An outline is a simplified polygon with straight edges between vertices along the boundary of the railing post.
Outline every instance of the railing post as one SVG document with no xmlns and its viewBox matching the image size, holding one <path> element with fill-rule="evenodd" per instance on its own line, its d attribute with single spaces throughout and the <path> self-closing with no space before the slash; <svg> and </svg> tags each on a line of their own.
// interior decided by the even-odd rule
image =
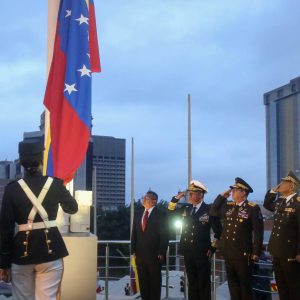
<svg viewBox="0 0 300 300">
<path fill-rule="evenodd" d="M 168 246 L 166 254 L 166 298 L 169 298 L 169 246 Z"/>
<path fill-rule="evenodd" d="M 105 300 L 108 300 L 108 287 L 109 271 L 109 247 L 107 242 L 106 247 L 105 264 Z"/>
<path fill-rule="evenodd" d="M 212 281 L 213 285 L 213 295 L 212 300 L 216 300 L 216 256 L 214 252 L 212 261 L 213 265 L 213 272 L 212 280 L 213 282 Z"/>
<path fill-rule="evenodd" d="M 185 299 L 189 298 L 187 297 L 188 293 L 188 282 L 186 270 L 184 268 L 184 299 Z"/>
</svg>

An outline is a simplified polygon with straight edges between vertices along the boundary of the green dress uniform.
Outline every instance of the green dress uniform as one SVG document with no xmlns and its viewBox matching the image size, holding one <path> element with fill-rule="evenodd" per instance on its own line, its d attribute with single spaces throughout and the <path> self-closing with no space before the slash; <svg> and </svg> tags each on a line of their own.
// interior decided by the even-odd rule
<svg viewBox="0 0 300 300">
<path fill-rule="evenodd" d="M 263 240 L 263 234 L 264 230 L 263 225 L 263 220 L 260 208 L 257 204 L 246 200 L 240 205 L 236 205 L 234 201 L 227 201 L 227 199 L 221 195 L 218 195 L 213 204 L 211 210 L 212 215 L 221 217 L 224 222 L 220 243 L 220 247 L 224 257 L 231 300 L 252 300 L 252 276 L 253 262 L 250 256 L 255 255 L 260 256 L 262 250 Z M 238 184 L 242 179 L 238 178 L 236 180 Z M 245 185 L 244 181 L 241 182 Z"/>
<path fill-rule="evenodd" d="M 269 245 L 269 250 L 273 258 L 273 262 L 275 277 L 279 292 L 280 300 L 300 300 L 300 264 L 295 259 L 297 255 L 300 255 L 300 197 L 295 193 L 286 198 L 281 197 L 276 193 L 272 191 L 267 191 L 264 202 L 264 207 L 274 213 L 274 224 L 270 238 Z"/>
</svg>

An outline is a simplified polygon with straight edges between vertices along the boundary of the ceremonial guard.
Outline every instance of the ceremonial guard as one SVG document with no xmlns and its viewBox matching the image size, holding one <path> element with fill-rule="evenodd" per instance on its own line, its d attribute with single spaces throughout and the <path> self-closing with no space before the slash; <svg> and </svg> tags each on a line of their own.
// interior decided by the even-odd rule
<svg viewBox="0 0 300 300">
<path fill-rule="evenodd" d="M 208 191 L 206 187 L 200 181 L 192 180 L 187 190 L 189 198 L 190 205 L 185 205 L 181 208 L 177 208 L 177 202 L 185 196 L 185 192 L 179 193 L 177 196 L 173 197 L 167 208 L 182 217 L 182 231 L 179 248 L 180 253 L 184 256 L 184 260 L 188 281 L 188 300 L 211 300 L 211 282 L 210 278 L 211 274 L 211 267 L 210 260 L 212 255 L 216 249 L 216 241 L 220 238 L 222 227 L 219 218 L 211 217 L 209 213 L 210 209 L 210 206 L 204 202 L 204 196 Z M 211 243 L 211 230 L 213 228 L 215 240 Z"/>
<path fill-rule="evenodd" d="M 280 184 L 266 193 L 264 203 L 264 207 L 274 213 L 274 224 L 269 243 L 269 250 L 273 258 L 273 264 L 276 282 L 278 287 L 279 295 L 281 300 L 300 300 L 300 198 L 297 194 L 297 191 L 300 187 L 300 182 L 294 173 L 290 171 L 287 176 L 283 178 Z"/>
<path fill-rule="evenodd" d="M 248 194 L 254 191 L 247 182 L 240 178 L 236 178 L 234 185 L 230 186 L 230 189 L 218 196 L 213 203 L 211 211 L 211 215 L 222 217 L 224 221 L 220 244 L 221 249 L 225 260 L 225 264 L 231 300 L 252 300 L 252 272 L 253 262 L 258 260 L 262 250 L 263 240 L 263 220 L 260 207 L 256 204 L 247 200 Z M 226 200 L 232 194 L 233 201 Z"/>
<path fill-rule="evenodd" d="M 61 180 L 47 176 L 43 176 L 41 172 L 44 148 L 42 144 L 29 142 L 20 142 L 19 147 L 20 162 L 26 172 L 24 178 L 14 181 L 6 186 L 3 198 L 0 219 L 1 247 L 0 251 L 1 261 L 1 279 L 7 282 L 12 281 L 13 300 L 54 300 L 59 296 L 60 286 L 63 270 L 63 263 L 62 258 L 68 255 L 63 239 L 56 226 L 56 220 L 59 204 L 64 211 L 71 214 L 77 212 L 78 207 L 76 201 L 65 188 Z M 19 226 L 15 235 L 15 224 Z"/>
</svg>

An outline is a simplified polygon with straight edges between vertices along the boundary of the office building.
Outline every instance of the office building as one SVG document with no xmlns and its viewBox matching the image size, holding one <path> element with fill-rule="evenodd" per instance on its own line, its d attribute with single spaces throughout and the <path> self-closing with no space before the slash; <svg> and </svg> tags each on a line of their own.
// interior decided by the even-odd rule
<svg viewBox="0 0 300 300">
<path fill-rule="evenodd" d="M 274 186 L 291 170 L 296 173 L 299 178 L 300 172 L 300 77 L 297 77 L 285 85 L 277 88 L 264 94 L 264 104 L 266 108 L 266 139 L 267 161 L 267 188 Z"/>
<path fill-rule="evenodd" d="M 125 148 L 127 140 L 123 139 L 105 136 L 92 136 L 93 150 L 93 158 L 92 162 L 95 172 L 96 184 L 95 188 L 97 205 L 105 209 L 114 209 L 125 204 L 125 176 L 126 154 Z"/>
</svg>

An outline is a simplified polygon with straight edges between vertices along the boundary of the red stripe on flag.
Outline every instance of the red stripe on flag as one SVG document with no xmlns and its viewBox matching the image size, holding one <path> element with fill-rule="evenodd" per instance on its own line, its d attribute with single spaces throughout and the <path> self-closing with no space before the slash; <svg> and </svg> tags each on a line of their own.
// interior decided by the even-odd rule
<svg viewBox="0 0 300 300">
<path fill-rule="evenodd" d="M 89 24 L 90 22 L 89 31 L 89 36 L 90 56 L 91 68 L 92 72 L 101 72 L 100 58 L 99 51 L 97 33 L 96 22 L 94 5 L 95 4 L 90 2 L 89 5 Z"/>
</svg>

